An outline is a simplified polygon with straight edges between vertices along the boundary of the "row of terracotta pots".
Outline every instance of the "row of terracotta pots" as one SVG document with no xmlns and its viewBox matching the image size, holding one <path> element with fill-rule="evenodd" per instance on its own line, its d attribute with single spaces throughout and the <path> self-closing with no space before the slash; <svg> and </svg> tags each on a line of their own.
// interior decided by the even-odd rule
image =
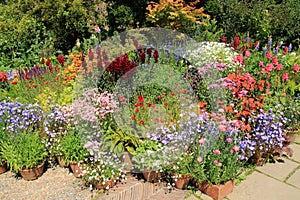
<svg viewBox="0 0 300 200">
<path fill-rule="evenodd" d="M 215 200 L 220 200 L 224 198 L 226 196 L 233 191 L 234 185 L 234 180 L 229 181 L 224 184 L 216 185 L 212 185 L 206 182 L 201 183 L 201 184 L 197 183 L 188 175 L 173 175 L 173 180 L 176 188 L 181 189 L 182 189 L 186 188 L 191 181 L 200 191 L 206 194 L 211 197 Z M 157 172 L 152 170 L 144 170 L 143 173 L 144 177 L 146 181 L 154 183 L 161 179 L 163 174 L 161 172 Z"/>
</svg>

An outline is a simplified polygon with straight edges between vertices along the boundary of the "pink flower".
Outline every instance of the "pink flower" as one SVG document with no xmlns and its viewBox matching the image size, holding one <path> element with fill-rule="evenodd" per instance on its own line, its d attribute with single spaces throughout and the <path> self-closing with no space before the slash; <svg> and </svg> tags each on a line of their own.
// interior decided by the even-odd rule
<svg viewBox="0 0 300 200">
<path fill-rule="evenodd" d="M 295 73 L 299 72 L 299 65 L 298 64 L 294 64 L 293 69 L 293 70 Z"/>
<path fill-rule="evenodd" d="M 260 67 L 264 67 L 264 65 L 263 61 L 260 61 L 259 64 Z"/>
<path fill-rule="evenodd" d="M 282 77 L 282 81 L 288 81 L 289 77 L 288 79 L 288 74 L 286 73 L 284 73 Z"/>
<path fill-rule="evenodd" d="M 248 59 L 249 58 L 251 54 L 248 50 L 247 52 L 246 50 L 245 55 Z"/>
<path fill-rule="evenodd" d="M 278 71 L 282 70 L 283 66 L 282 64 L 278 64 L 276 67 L 277 72 Z"/>
<path fill-rule="evenodd" d="M 274 66 L 273 64 L 269 63 L 266 65 L 266 70 L 267 72 L 271 72 L 273 70 Z"/>
<path fill-rule="evenodd" d="M 272 59 L 272 63 L 276 65 L 277 63 L 278 65 L 278 59 L 275 55 Z"/>
<path fill-rule="evenodd" d="M 239 147 L 238 146 L 234 146 L 230 151 L 232 153 L 239 151 Z"/>
<path fill-rule="evenodd" d="M 213 150 L 213 154 L 214 153 L 218 155 L 221 154 L 220 150 Z"/>
<path fill-rule="evenodd" d="M 218 164 L 218 160 L 214 160 L 214 163 L 217 164 Z"/>
<path fill-rule="evenodd" d="M 219 167 L 223 166 L 222 165 L 222 163 L 220 162 L 216 165 Z"/>
<path fill-rule="evenodd" d="M 233 141 L 232 138 L 227 138 L 227 140 L 226 138 L 227 142 L 231 143 Z"/>
<path fill-rule="evenodd" d="M 272 57 L 272 52 L 269 51 L 267 54 L 267 58 L 269 61 Z"/>
<path fill-rule="evenodd" d="M 201 138 L 199 141 L 200 144 L 204 144 L 206 140 L 206 138 Z"/>
<path fill-rule="evenodd" d="M 204 160 L 202 159 L 204 158 L 200 157 L 196 160 L 200 163 Z"/>
</svg>

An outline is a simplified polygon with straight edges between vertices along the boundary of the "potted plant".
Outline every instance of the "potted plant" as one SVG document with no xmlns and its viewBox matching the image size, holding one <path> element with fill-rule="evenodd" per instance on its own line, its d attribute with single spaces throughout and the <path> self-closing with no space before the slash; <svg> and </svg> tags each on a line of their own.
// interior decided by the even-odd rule
<svg viewBox="0 0 300 200">
<path fill-rule="evenodd" d="M 238 177 L 241 171 L 241 167 L 243 163 L 239 159 L 239 140 L 235 137 L 239 134 L 239 130 L 228 124 L 219 126 L 214 123 L 213 124 L 202 129 L 203 132 L 197 142 L 197 147 L 194 151 L 190 169 L 190 175 L 193 179 L 198 189 L 217 200 L 221 199 L 229 193 L 233 191 L 234 184 L 234 180 Z M 220 126 L 222 130 L 220 130 Z M 222 128 L 227 127 L 224 129 Z"/>
<path fill-rule="evenodd" d="M 25 132 L 16 134 L 11 134 L 10 138 L 2 143 L 1 148 L 2 154 L 2 158 L 7 162 L 10 167 L 11 171 L 19 172 L 25 180 L 32 180 L 36 179 L 42 175 L 44 171 L 44 166 L 46 158 L 48 155 L 46 147 L 39 135 L 39 132 L 35 131 L 36 132 L 30 133 Z"/>
<path fill-rule="evenodd" d="M 163 176 L 163 168 L 160 162 L 161 159 L 159 159 L 160 153 L 159 153 L 161 149 L 162 145 L 159 143 L 155 141 L 151 140 L 146 140 L 142 142 L 141 142 L 139 146 L 137 147 L 136 152 L 132 159 L 133 163 L 137 168 L 139 170 L 143 173 L 144 178 L 149 182 L 158 182 Z"/>
<path fill-rule="evenodd" d="M 193 156 L 189 153 L 185 153 L 181 155 L 174 161 L 174 162 L 164 168 L 164 171 L 170 175 L 171 180 L 174 184 L 176 188 L 181 189 L 182 189 L 186 188 L 190 181 L 190 168 L 192 157 Z"/>
<path fill-rule="evenodd" d="M 84 164 L 82 169 L 84 174 L 83 178 L 86 182 L 88 185 L 93 186 L 98 189 L 102 189 L 107 190 L 111 188 L 119 181 L 126 176 L 122 173 L 121 161 L 116 158 L 117 157 L 111 156 L 107 156 L 107 155 L 101 158 L 106 159 L 102 159 L 94 160 L 88 164 Z"/>
<path fill-rule="evenodd" d="M 72 171 L 76 178 L 77 177 L 81 177 L 82 175 L 82 171 L 80 167 L 89 157 L 89 154 L 86 148 L 84 148 L 82 138 L 76 131 L 70 130 L 60 141 L 60 147 L 59 147 L 61 152 L 64 157 L 65 161 L 69 163 Z"/>
</svg>

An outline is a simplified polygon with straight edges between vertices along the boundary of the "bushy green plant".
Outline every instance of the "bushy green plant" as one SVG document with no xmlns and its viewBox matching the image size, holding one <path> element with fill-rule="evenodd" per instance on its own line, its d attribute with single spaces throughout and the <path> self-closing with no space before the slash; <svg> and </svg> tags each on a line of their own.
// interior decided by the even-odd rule
<svg viewBox="0 0 300 200">
<path fill-rule="evenodd" d="M 42 163 L 46 160 L 47 155 L 48 155 L 46 147 L 39 135 L 39 132 L 30 133 L 25 132 L 17 134 L 11 134 L 9 140 L 1 140 L 1 145 L 0 145 L 2 153 L 2 157 L 9 165 L 11 170 L 17 172 L 22 169 L 29 169 L 34 167 Z"/>
<path fill-rule="evenodd" d="M 81 136 L 75 131 L 71 131 L 65 135 L 60 141 L 59 144 L 59 148 L 61 153 L 65 158 L 66 161 L 71 162 L 77 162 L 77 163 L 86 161 L 88 159 L 89 155 L 89 154 L 86 148 L 84 148 L 83 140 Z"/>
</svg>

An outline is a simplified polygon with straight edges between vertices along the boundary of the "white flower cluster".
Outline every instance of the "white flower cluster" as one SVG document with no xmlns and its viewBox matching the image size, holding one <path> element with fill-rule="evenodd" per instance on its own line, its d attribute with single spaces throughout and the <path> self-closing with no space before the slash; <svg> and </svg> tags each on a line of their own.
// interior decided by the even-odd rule
<svg viewBox="0 0 300 200">
<path fill-rule="evenodd" d="M 233 59 L 237 54 L 231 47 L 227 47 L 225 43 L 213 42 L 203 42 L 195 45 L 192 49 L 188 50 L 188 55 L 184 58 L 191 62 L 193 66 L 197 67 L 201 67 L 206 65 L 207 64 L 216 62 L 220 63 L 229 64 L 233 61 Z"/>
</svg>

